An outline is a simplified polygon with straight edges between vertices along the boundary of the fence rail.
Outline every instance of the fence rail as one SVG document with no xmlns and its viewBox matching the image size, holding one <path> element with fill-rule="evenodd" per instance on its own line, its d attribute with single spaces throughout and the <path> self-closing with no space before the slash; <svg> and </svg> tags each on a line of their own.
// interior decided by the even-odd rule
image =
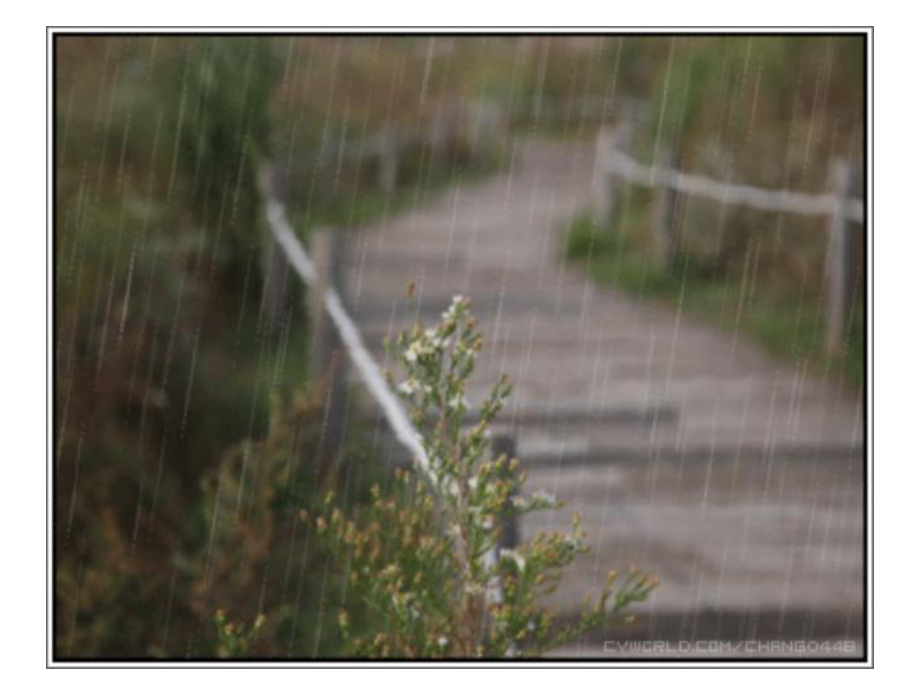
<svg viewBox="0 0 920 690">
<path fill-rule="evenodd" d="M 395 436 L 425 472 L 430 472 L 430 464 L 427 454 L 418 439 L 417 433 L 402 404 L 390 390 L 382 374 L 370 354 L 354 321 L 344 307 L 340 293 L 336 287 L 323 284 L 320 272 L 295 234 L 287 219 L 284 203 L 269 196 L 265 199 L 267 219 L 273 236 L 280 246 L 291 266 L 304 283 L 322 295 L 321 302 L 332 321 L 353 363 L 370 393 L 383 412 Z"/>
<path fill-rule="evenodd" d="M 826 193 L 810 194 L 788 189 L 767 189 L 749 185 L 725 182 L 680 170 L 677 151 L 662 146 L 653 165 L 642 164 L 627 154 L 635 122 L 625 117 L 614 129 L 600 129 L 597 141 L 593 187 L 595 216 L 600 223 L 609 223 L 614 216 L 619 194 L 616 181 L 646 186 L 654 190 L 652 230 L 657 261 L 665 267 L 676 265 L 680 250 L 680 235 L 677 218 L 681 195 L 706 198 L 724 205 L 737 205 L 764 211 L 826 217 L 827 248 L 824 273 L 825 347 L 828 354 L 837 357 L 843 350 L 847 324 L 851 307 L 854 276 L 853 258 L 855 253 L 851 228 L 865 225 L 865 205 L 854 195 L 859 193 L 856 173 L 858 167 L 843 159 L 832 161 Z"/>
<path fill-rule="evenodd" d="M 767 189 L 747 185 L 722 182 L 704 176 L 687 173 L 678 170 L 642 164 L 621 151 L 608 151 L 605 165 L 601 169 L 602 174 L 618 177 L 634 183 L 652 187 L 665 187 L 681 193 L 707 198 L 728 205 L 739 205 L 770 212 L 791 213 L 806 215 L 829 215 L 840 213 L 849 221 L 862 223 L 864 208 L 861 200 L 842 197 L 836 193 L 809 194 L 787 189 Z"/>
</svg>

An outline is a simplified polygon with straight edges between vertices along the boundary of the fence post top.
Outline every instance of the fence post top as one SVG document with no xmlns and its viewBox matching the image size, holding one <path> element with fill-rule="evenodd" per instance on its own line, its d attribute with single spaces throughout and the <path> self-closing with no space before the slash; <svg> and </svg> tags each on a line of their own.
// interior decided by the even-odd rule
<svg viewBox="0 0 920 690">
<path fill-rule="evenodd" d="M 260 164 L 256 175 L 258 188 L 264 197 L 276 199 L 280 201 L 284 201 L 286 196 L 286 176 L 283 167 L 277 163 L 272 161 L 266 161 Z"/>
<path fill-rule="evenodd" d="M 500 434 L 495 434 L 492 439 L 492 448 L 495 455 L 506 454 L 510 459 L 516 452 L 516 437 L 510 433 L 504 433 Z"/>
<path fill-rule="evenodd" d="M 838 188 L 842 186 L 845 188 L 846 183 L 849 178 L 851 163 L 845 158 L 839 157 L 832 160 L 830 168 L 830 178 L 833 185 Z"/>
</svg>

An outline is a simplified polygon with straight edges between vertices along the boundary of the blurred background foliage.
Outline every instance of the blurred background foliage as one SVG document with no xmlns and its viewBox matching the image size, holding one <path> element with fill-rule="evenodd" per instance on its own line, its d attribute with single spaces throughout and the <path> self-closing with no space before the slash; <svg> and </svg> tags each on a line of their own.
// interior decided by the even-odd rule
<svg viewBox="0 0 920 690">
<path fill-rule="evenodd" d="M 336 625 L 323 623 L 330 590 L 344 596 L 340 578 L 320 547 L 311 546 L 299 518 L 329 486 L 347 502 L 363 500 L 377 467 L 363 439 L 371 431 L 350 423 L 344 461 L 334 465 L 316 456 L 324 406 L 305 369 L 309 335 L 297 289 L 287 286 L 280 335 L 267 327 L 261 305 L 266 229 L 261 219 L 258 170 L 269 158 L 283 164 L 292 219 L 305 238 L 313 226 L 346 228 L 385 216 L 454 181 L 490 172 L 509 161 L 511 139 L 494 132 L 591 138 L 600 124 L 616 122 L 626 101 L 643 114 L 633 153 L 648 160 L 663 141 L 678 148 L 685 168 L 763 186 L 822 191 L 829 159 L 862 150 L 861 40 L 857 39 L 785 37 L 206 36 L 56 36 L 55 41 L 55 580 L 56 652 L 63 657 L 213 656 L 221 640 L 213 622 L 217 608 L 247 626 L 266 613 L 265 627 L 250 652 L 270 656 L 332 655 L 337 652 Z M 686 209 L 702 265 L 716 266 L 711 278 L 724 288 L 756 264 L 756 293 L 820 297 L 821 236 L 813 221 L 702 206 Z M 648 195 L 636 190 L 611 228 L 575 227 L 567 240 L 569 256 L 590 259 L 594 276 L 622 282 L 623 247 L 641 253 L 648 222 Z M 447 129 L 437 145 L 422 135 L 400 162 L 394 189 L 380 189 L 375 159 L 352 154 L 383 131 L 429 132 Z M 714 259 L 732 251 L 722 269 Z M 651 283 L 641 274 L 638 292 Z"/>
</svg>

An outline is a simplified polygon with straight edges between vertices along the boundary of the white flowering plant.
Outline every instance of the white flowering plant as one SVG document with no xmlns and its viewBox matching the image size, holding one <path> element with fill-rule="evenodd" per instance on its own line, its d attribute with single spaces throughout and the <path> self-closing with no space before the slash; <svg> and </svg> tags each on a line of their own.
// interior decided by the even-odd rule
<svg viewBox="0 0 920 690">
<path fill-rule="evenodd" d="M 437 326 L 426 330 L 417 325 L 386 349 L 406 373 L 399 383 L 388 373 L 389 383 L 407 405 L 426 457 L 416 459 L 416 470 L 398 472 L 394 490 L 385 495 L 375 486 L 370 507 L 348 520 L 329 497 L 325 514 L 316 520 L 316 528 L 347 563 L 349 591 L 372 609 L 377 628 L 361 635 L 353 633 L 345 610 L 338 618 L 348 654 L 362 657 L 441 658 L 481 658 L 534 657 L 577 638 L 589 629 L 614 618 L 626 619 L 625 611 L 631 604 L 646 599 L 658 581 L 632 569 L 621 581 L 613 571 L 594 603 L 587 603 L 577 622 L 559 626 L 540 600 L 554 591 L 565 569 L 577 557 L 588 552 L 576 514 L 570 534 L 539 532 L 532 540 L 511 548 L 499 548 L 501 525 L 530 512 L 560 508 L 561 504 L 546 493 L 523 495 L 526 477 L 515 458 L 489 456 L 490 429 L 512 389 L 505 376 L 491 389 L 471 427 L 464 424 L 468 410 L 467 386 L 483 344 L 468 299 L 456 296 Z"/>
</svg>

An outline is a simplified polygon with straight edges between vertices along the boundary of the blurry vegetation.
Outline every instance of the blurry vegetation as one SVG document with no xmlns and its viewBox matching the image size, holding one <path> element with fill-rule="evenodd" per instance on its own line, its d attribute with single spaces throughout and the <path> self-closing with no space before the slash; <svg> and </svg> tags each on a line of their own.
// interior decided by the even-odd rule
<svg viewBox="0 0 920 690">
<path fill-rule="evenodd" d="M 434 80 L 422 99 L 426 43 L 407 46 L 360 40 L 229 37 L 56 37 L 55 420 L 55 652 L 62 657 L 205 657 L 245 648 L 232 640 L 264 614 L 260 632 L 244 642 L 248 654 L 283 656 L 331 655 L 338 649 L 336 625 L 324 623 L 324 597 L 337 586 L 322 549 L 304 540 L 298 516 L 332 488 L 346 505 L 365 496 L 374 464 L 355 424 L 340 463 L 315 456 L 323 415 L 322 395 L 306 378 L 308 336 L 296 288 L 287 286 L 279 332 L 267 328 L 261 302 L 266 234 L 258 194 L 258 170 L 265 159 L 287 157 L 289 196 L 301 230 L 320 223 L 351 224 L 391 212 L 398 203 L 412 203 L 456 175 L 476 174 L 478 161 L 460 157 L 408 160 L 392 195 L 378 190 L 363 164 L 328 157 L 345 141 L 400 121 L 422 125 L 432 116 L 418 102 L 445 98 L 446 83 Z M 393 77 L 404 77 L 403 91 L 389 97 Z M 233 629 L 213 624 L 220 607 Z"/>
<path fill-rule="evenodd" d="M 623 92 L 640 96 L 638 126 L 629 153 L 650 165 L 654 161 L 720 180 L 772 189 L 786 188 L 813 193 L 826 192 L 829 166 L 837 156 L 850 160 L 861 172 L 863 139 L 863 39 L 855 37 L 708 37 L 626 39 L 631 48 L 622 47 L 619 68 L 614 68 L 616 49 L 604 59 L 609 73 L 619 72 Z M 677 215 L 680 261 L 675 271 L 656 269 L 652 257 L 654 211 L 651 191 L 641 186 L 622 184 L 618 187 L 618 206 L 609 226 L 597 227 L 586 216 L 573 222 L 563 251 L 568 257 L 585 260 L 592 276 L 710 317 L 728 331 L 739 329 L 778 354 L 810 363 L 821 372 L 843 372 L 854 388 L 862 384 L 864 364 L 863 243 L 860 239 L 854 260 L 856 273 L 846 353 L 836 361 L 827 361 L 823 351 L 824 260 L 827 243 L 825 218 L 761 212 L 684 195 Z M 629 76 L 642 61 L 657 66 L 644 88 Z M 660 155 L 669 149 L 674 157 L 666 161 Z"/>
<path fill-rule="evenodd" d="M 221 658 L 246 658 L 249 654 L 253 642 L 258 638 L 265 621 L 265 616 L 260 614 L 248 629 L 245 624 L 227 620 L 226 613 L 223 609 L 218 609 L 215 615 L 215 622 L 218 637 L 217 656 Z"/>
<path fill-rule="evenodd" d="M 175 137 L 171 154 L 168 196 L 180 189 L 187 195 L 188 203 L 200 212 L 204 224 L 222 229 L 219 245 L 228 285 L 245 272 L 248 259 L 261 239 L 259 230 L 262 226 L 258 181 L 260 166 L 273 157 L 271 142 L 271 104 L 283 66 L 272 42 L 254 37 L 241 37 L 236 39 L 200 39 L 189 42 L 187 48 L 175 57 L 164 60 L 162 79 L 150 96 L 164 105 L 164 127 Z"/>
<path fill-rule="evenodd" d="M 311 533 L 307 519 L 326 505 L 320 501 L 328 491 L 336 490 L 341 510 L 369 501 L 369 487 L 387 481 L 378 458 L 373 457 L 361 434 L 353 430 L 341 462 L 331 465 L 319 455 L 320 435 L 326 432 L 321 422 L 322 391 L 313 388 L 310 395 L 298 394 L 292 399 L 276 398 L 267 436 L 258 442 L 247 438 L 225 452 L 218 466 L 202 478 L 202 498 L 188 525 L 198 547 L 175 559 L 176 571 L 189 579 L 191 586 L 174 612 L 188 616 L 190 625 L 213 616 L 216 608 L 225 618 L 223 627 L 218 620 L 217 655 L 328 657 L 340 653 L 335 607 L 328 602 L 350 606 L 359 628 L 363 619 L 360 606 L 352 606 L 343 598 L 343 579 L 334 568 L 328 547 Z M 254 621 L 249 630 L 242 621 Z"/>
</svg>

